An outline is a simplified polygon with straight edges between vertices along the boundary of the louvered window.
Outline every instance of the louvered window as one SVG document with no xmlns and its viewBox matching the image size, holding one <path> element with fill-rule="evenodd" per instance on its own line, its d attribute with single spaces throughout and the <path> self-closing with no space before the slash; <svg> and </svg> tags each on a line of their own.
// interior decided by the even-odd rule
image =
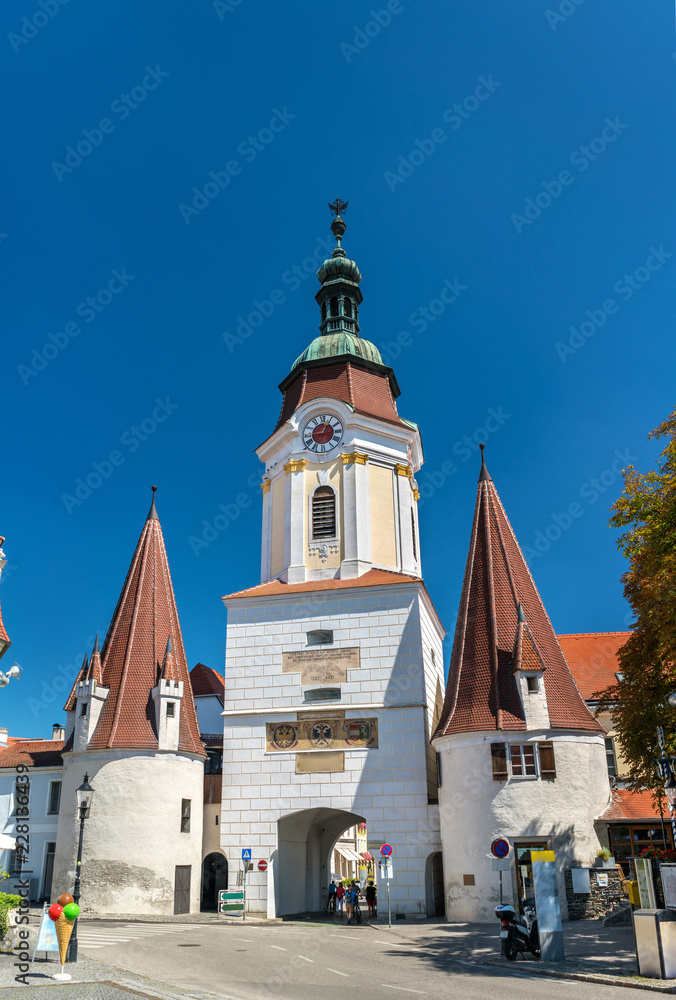
<svg viewBox="0 0 676 1000">
<path fill-rule="evenodd" d="M 312 498 L 312 533 L 313 539 L 332 538 L 336 536 L 336 511 L 335 492 L 329 487 L 319 487 L 315 492 Z"/>
</svg>

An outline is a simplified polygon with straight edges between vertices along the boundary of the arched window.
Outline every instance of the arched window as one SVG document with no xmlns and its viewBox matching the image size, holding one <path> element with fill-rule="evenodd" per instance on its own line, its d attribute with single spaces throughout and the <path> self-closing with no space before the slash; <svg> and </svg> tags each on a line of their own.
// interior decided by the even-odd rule
<svg viewBox="0 0 676 1000">
<path fill-rule="evenodd" d="M 351 318 L 352 316 L 352 303 L 350 298 L 346 297 L 343 299 L 344 305 L 344 315 Z"/>
<path fill-rule="evenodd" d="M 330 316 L 339 316 L 338 298 L 334 296 L 330 301 Z"/>
<path fill-rule="evenodd" d="M 312 539 L 331 538 L 336 537 L 336 500 L 334 490 L 327 486 L 321 486 L 314 492 L 312 499 Z"/>
<path fill-rule="evenodd" d="M 322 323 L 326 318 L 326 302 L 322 302 Z"/>
</svg>

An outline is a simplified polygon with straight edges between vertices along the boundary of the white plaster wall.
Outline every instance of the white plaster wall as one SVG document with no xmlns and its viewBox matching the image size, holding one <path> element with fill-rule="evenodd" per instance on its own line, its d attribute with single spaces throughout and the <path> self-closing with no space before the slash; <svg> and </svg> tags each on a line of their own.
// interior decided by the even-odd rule
<svg viewBox="0 0 676 1000">
<path fill-rule="evenodd" d="M 171 752 L 122 750 L 89 751 L 64 754 L 63 782 L 52 897 L 73 889 L 79 820 L 76 816 L 76 791 L 86 771 L 95 792 L 90 818 L 85 821 L 81 905 L 85 913 L 173 914 L 175 865 L 191 865 L 191 912 L 199 912 L 203 827 L 203 762 L 200 758 Z M 181 801 L 191 799 L 191 833 L 180 833 Z"/>
<path fill-rule="evenodd" d="M 434 741 L 442 759 L 442 783 L 439 794 L 447 919 L 453 921 L 490 921 L 495 919 L 493 911 L 499 900 L 499 874 L 492 870 L 491 842 L 497 837 L 505 837 L 510 843 L 545 840 L 556 855 L 563 919 L 567 918 L 562 868 L 574 862 L 586 863 L 600 846 L 594 830 L 594 819 L 608 807 L 610 795 L 603 739 L 592 734 L 578 735 L 551 731 L 518 733 L 494 731 L 440 738 Z M 553 741 L 557 776 L 553 781 L 513 778 L 506 782 L 494 781 L 492 774 L 490 742 L 522 743 L 545 740 Z M 504 872 L 505 901 L 516 901 L 516 878 L 513 866 L 511 873 Z M 463 874 L 475 875 L 475 886 L 463 886 Z"/>
<path fill-rule="evenodd" d="M 221 807 L 219 803 L 205 804 L 203 807 L 203 826 L 202 849 L 202 860 L 210 853 L 220 852 L 221 848 L 220 841 L 220 821 Z"/>
<path fill-rule="evenodd" d="M 33 898 L 38 898 L 42 891 L 46 850 L 47 842 L 56 842 L 58 815 L 48 815 L 50 788 L 51 782 L 62 778 L 61 768 L 32 768 L 26 773 L 30 776 L 29 815 L 28 819 L 29 831 L 29 845 L 28 860 L 22 867 L 31 873 L 25 877 L 38 880 L 37 891 Z M 17 774 L 16 769 L 3 769 L 0 773 L 0 831 L 10 836 L 16 837 L 16 823 L 23 823 L 23 818 L 13 816 L 14 802 L 14 785 Z M 5 870 L 9 868 L 11 851 L 0 851 L 0 863 Z M 13 882 L 9 880 L 3 884 L 1 891 L 11 892 Z"/>
<path fill-rule="evenodd" d="M 349 814 L 344 827 L 354 823 L 354 814 L 365 817 L 370 843 L 390 841 L 395 849 L 396 877 L 391 889 L 393 911 L 425 916 L 425 862 L 428 855 L 439 849 L 438 809 L 428 805 L 426 765 L 428 714 L 421 622 L 436 635 L 437 667 L 441 671 L 441 630 L 421 604 L 419 584 L 406 585 L 293 595 L 279 599 L 235 601 L 229 611 L 226 665 L 226 695 L 221 842 L 232 870 L 241 866 L 241 847 L 252 847 L 254 860 L 269 859 L 278 846 L 278 819 L 298 811 L 319 808 L 343 810 Z M 379 748 L 346 752 L 344 773 L 295 774 L 295 754 L 265 754 L 265 724 L 269 721 L 295 720 L 297 710 L 327 713 L 344 709 L 347 719 L 375 715 L 379 721 Z M 361 669 L 349 671 L 347 683 L 341 685 L 342 701 L 329 704 L 303 703 L 299 674 L 281 674 L 281 652 L 305 648 L 305 633 L 312 629 L 334 629 L 334 647 L 360 645 Z M 248 908 L 253 912 L 267 912 L 267 875 L 249 875 Z M 280 884 L 284 884 L 285 873 L 280 871 Z"/>
</svg>

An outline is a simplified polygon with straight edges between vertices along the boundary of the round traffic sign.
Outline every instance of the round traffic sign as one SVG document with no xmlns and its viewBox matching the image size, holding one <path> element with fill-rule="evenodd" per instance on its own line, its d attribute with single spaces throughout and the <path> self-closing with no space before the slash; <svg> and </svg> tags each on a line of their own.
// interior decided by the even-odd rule
<svg viewBox="0 0 676 1000">
<path fill-rule="evenodd" d="M 257 866 L 259 871 L 264 872 L 267 870 L 268 866 L 268 862 L 265 860 L 260 860 Z"/>
<path fill-rule="evenodd" d="M 380 850 L 382 856 L 387 857 L 392 856 L 392 849 L 391 845 L 387 844 L 383 844 Z"/>
<path fill-rule="evenodd" d="M 509 854 L 510 846 L 506 840 L 502 838 L 497 838 L 492 842 L 491 849 L 494 856 L 498 858 L 505 858 Z"/>
</svg>

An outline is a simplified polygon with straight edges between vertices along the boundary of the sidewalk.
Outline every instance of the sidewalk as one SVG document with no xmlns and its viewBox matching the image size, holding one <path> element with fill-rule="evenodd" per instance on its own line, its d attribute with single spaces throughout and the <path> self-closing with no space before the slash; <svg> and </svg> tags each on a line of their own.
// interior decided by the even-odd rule
<svg viewBox="0 0 676 1000">
<path fill-rule="evenodd" d="M 392 930 L 388 928 L 387 919 L 380 918 L 369 926 L 381 936 L 390 934 L 399 944 L 398 950 L 404 951 L 404 944 L 410 944 L 412 953 L 426 952 L 432 963 L 447 961 L 450 956 L 461 962 L 502 967 L 514 971 L 574 979 L 604 984 L 629 986 L 676 995 L 676 983 L 672 980 L 654 980 L 638 976 L 633 927 L 604 927 L 596 920 L 567 922 L 563 924 L 564 945 L 566 961 L 562 963 L 546 963 L 529 956 L 512 961 L 506 960 L 501 954 L 498 922 L 477 924 L 444 922 L 437 920 L 393 921 Z"/>
</svg>

